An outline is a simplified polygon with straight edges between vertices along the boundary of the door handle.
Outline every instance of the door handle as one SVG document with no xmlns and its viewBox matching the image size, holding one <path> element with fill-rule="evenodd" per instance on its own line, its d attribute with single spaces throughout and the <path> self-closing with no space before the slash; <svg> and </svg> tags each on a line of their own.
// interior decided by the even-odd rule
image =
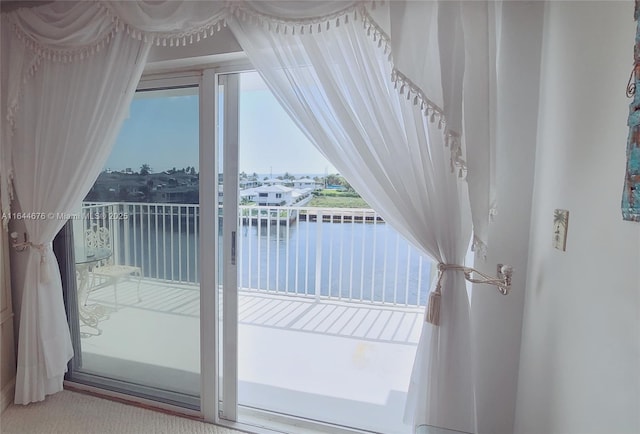
<svg viewBox="0 0 640 434">
<path fill-rule="evenodd" d="M 236 265 L 236 231 L 232 231 L 231 234 L 231 265 Z"/>
</svg>

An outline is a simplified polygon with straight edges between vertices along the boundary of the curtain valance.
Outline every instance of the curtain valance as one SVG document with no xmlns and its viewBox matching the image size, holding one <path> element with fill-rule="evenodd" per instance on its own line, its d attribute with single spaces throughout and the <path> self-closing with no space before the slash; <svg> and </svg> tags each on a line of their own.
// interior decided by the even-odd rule
<svg viewBox="0 0 640 434">
<path fill-rule="evenodd" d="M 420 107 L 428 118 L 442 128 L 451 151 L 451 169 L 472 180 L 470 197 L 474 226 L 474 247 L 486 249 L 489 216 L 495 212 L 495 195 L 493 187 L 493 143 L 491 130 L 479 128 L 476 120 L 484 115 L 481 125 L 486 126 L 494 122 L 492 104 L 494 70 L 487 68 L 495 50 L 494 29 L 486 27 L 493 17 L 486 13 L 494 7 L 483 2 L 462 2 L 436 1 L 414 2 L 336 1 L 254 1 L 233 2 L 211 1 L 138 1 L 54 2 L 41 7 L 20 9 L 3 15 L 3 23 L 8 25 L 29 50 L 33 57 L 21 80 L 12 80 L 18 86 L 7 90 L 7 117 L 11 126 L 18 106 L 22 83 L 35 73 L 42 59 L 58 62 L 79 62 L 99 51 L 113 39 L 114 34 L 121 31 L 132 37 L 153 45 L 178 46 L 195 43 L 212 35 L 224 25 L 229 16 L 261 23 L 269 30 L 285 34 L 326 31 L 350 20 L 360 20 L 370 36 L 388 53 L 393 66 L 390 78 L 399 92 Z M 475 111 L 473 116 L 467 115 L 463 126 L 463 107 Z M 2 167 L 3 177 L 10 177 L 11 167 Z M 475 155 L 469 164 L 465 154 Z M 1 184 L 8 188 L 7 180 Z"/>
</svg>

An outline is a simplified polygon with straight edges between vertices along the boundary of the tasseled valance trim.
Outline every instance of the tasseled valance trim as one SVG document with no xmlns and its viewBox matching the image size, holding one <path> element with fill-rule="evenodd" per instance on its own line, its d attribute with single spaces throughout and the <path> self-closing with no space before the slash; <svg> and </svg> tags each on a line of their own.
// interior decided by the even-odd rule
<svg viewBox="0 0 640 434">
<path fill-rule="evenodd" d="M 367 4 L 371 4 L 371 8 L 375 8 L 376 2 L 358 2 L 330 15 L 319 17 L 310 17 L 299 19 L 285 19 L 260 13 L 240 3 L 231 5 L 231 13 L 238 19 L 262 26 L 266 30 L 280 34 L 294 36 L 328 31 L 335 27 L 361 21 L 367 34 L 385 54 L 392 67 L 391 79 L 396 89 L 422 111 L 426 118 L 432 123 L 437 123 L 438 129 L 444 129 L 445 144 L 451 150 L 450 164 L 452 173 L 457 171 L 459 177 L 464 178 L 467 168 L 463 155 L 461 142 L 460 133 L 447 128 L 443 109 L 428 98 L 420 88 L 394 66 L 390 38 L 368 13 Z"/>
<path fill-rule="evenodd" d="M 201 26 L 182 32 L 149 32 L 143 31 L 123 21 L 111 8 L 108 2 L 100 2 L 96 5 L 110 17 L 112 24 L 98 37 L 96 42 L 90 45 L 72 48 L 63 48 L 41 44 L 25 33 L 21 27 L 15 22 L 11 13 L 2 15 L 2 19 L 11 25 L 18 38 L 25 46 L 39 57 L 55 62 L 66 63 L 81 61 L 99 52 L 109 44 L 117 32 L 126 32 L 130 37 L 153 45 L 175 47 L 196 43 L 213 35 L 216 31 L 220 31 L 222 27 L 226 27 L 226 20 L 222 17 L 215 17 Z M 33 75 L 35 69 L 29 73 Z"/>
<path fill-rule="evenodd" d="M 462 146 L 459 133 L 447 128 L 445 115 L 442 109 L 428 98 L 421 89 L 403 74 L 395 68 L 392 70 L 392 80 L 394 84 L 394 88 L 399 90 L 400 95 L 406 95 L 406 100 L 412 100 L 414 106 L 418 106 L 428 120 L 435 125 L 436 121 L 439 129 L 444 129 L 445 146 L 449 147 L 451 152 L 450 161 L 450 167 L 452 172 L 458 171 L 458 175 L 461 179 L 465 176 L 467 168 L 466 163 L 463 157 Z"/>
<path fill-rule="evenodd" d="M 153 45 L 175 47 L 195 43 L 212 35 L 226 25 L 225 17 L 215 17 L 201 26 L 179 33 L 162 33 L 146 32 L 136 28 L 125 22 L 115 14 L 107 2 L 96 2 L 97 6 L 109 16 L 112 24 L 101 34 L 93 44 L 71 48 L 64 48 L 46 45 L 35 40 L 20 27 L 15 20 L 13 13 L 2 14 L 2 21 L 4 25 L 10 25 L 19 40 L 23 43 L 26 48 L 35 54 L 33 61 L 22 77 L 22 85 L 8 103 L 7 114 L 7 119 L 11 135 L 15 129 L 15 118 L 18 108 L 24 83 L 37 72 L 43 60 L 60 63 L 80 62 L 91 57 L 108 46 L 118 32 L 124 32 L 133 38 Z"/>
<path fill-rule="evenodd" d="M 123 21 L 110 6 L 108 2 L 100 2 L 99 6 L 106 11 L 115 25 L 117 30 L 123 30 L 131 37 L 157 46 L 172 47 L 186 46 L 200 41 L 209 37 L 226 26 L 226 21 L 224 17 L 215 16 L 200 26 L 181 32 L 150 32 L 141 30 Z"/>
<path fill-rule="evenodd" d="M 370 3 L 371 7 L 375 8 L 376 1 L 368 1 L 355 3 L 331 14 L 317 17 L 309 17 L 289 19 L 268 15 L 257 11 L 240 3 L 232 3 L 230 6 L 230 13 L 240 20 L 263 26 L 266 30 L 287 35 L 300 35 L 318 33 L 329 30 L 333 27 L 338 27 L 342 24 L 347 24 L 351 21 L 357 21 L 359 13 L 362 14 L 365 9 L 365 4 Z"/>
<path fill-rule="evenodd" d="M 467 167 L 463 155 L 460 133 L 447 128 L 444 110 L 427 97 L 421 88 L 414 83 L 405 75 L 396 68 L 394 64 L 390 38 L 367 12 L 366 8 L 362 8 L 363 24 L 368 36 L 372 38 L 373 42 L 377 42 L 377 47 L 383 49 L 384 54 L 388 54 L 387 59 L 391 63 L 392 69 L 391 79 L 394 84 L 394 88 L 399 91 L 400 95 L 406 95 L 406 99 L 413 102 L 413 106 L 418 106 L 426 118 L 432 123 L 437 123 L 438 129 L 444 129 L 445 146 L 449 147 L 451 152 L 450 161 L 451 173 L 457 170 L 459 178 L 464 178 L 466 173 Z"/>
<path fill-rule="evenodd" d="M 68 63 L 80 61 L 93 55 L 98 52 L 110 43 L 117 29 L 113 27 L 107 29 L 93 44 L 86 46 L 71 48 L 63 48 L 45 45 L 36 41 L 23 30 L 13 19 L 13 14 L 2 14 L 2 20 L 11 26 L 18 39 L 31 51 L 35 53 L 38 58 L 61 63 Z M 29 75 L 34 75 L 36 68 L 32 67 L 29 71 Z"/>
</svg>

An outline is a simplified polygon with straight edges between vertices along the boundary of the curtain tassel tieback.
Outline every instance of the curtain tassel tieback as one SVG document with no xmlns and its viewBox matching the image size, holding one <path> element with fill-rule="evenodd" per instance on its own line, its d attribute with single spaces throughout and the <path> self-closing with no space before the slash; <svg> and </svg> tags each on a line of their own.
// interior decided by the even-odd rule
<svg viewBox="0 0 640 434">
<path fill-rule="evenodd" d="M 39 244 L 28 241 L 26 233 L 24 235 L 24 241 L 20 242 L 18 239 L 18 233 L 13 231 L 10 235 L 12 242 L 12 246 L 19 252 L 24 251 L 29 248 L 33 248 L 39 251 L 41 257 L 40 260 L 41 269 L 40 276 L 40 282 L 45 283 L 49 282 L 49 278 L 48 267 L 46 267 L 47 260 L 46 257 L 48 250 L 48 244 Z"/>
<path fill-rule="evenodd" d="M 499 292 L 506 296 L 510 291 L 513 272 L 512 267 L 508 265 L 498 264 L 498 277 L 492 277 L 481 272 L 475 269 L 454 264 L 448 264 L 441 263 L 437 264 L 438 272 L 437 280 L 435 288 L 430 294 L 427 308 L 425 314 L 425 321 L 435 326 L 440 325 L 440 311 L 442 288 L 442 282 L 445 270 L 458 270 L 463 271 L 465 279 L 470 282 L 475 283 L 489 284 L 498 287 Z M 477 273 L 481 278 L 472 278 L 471 273 Z"/>
<path fill-rule="evenodd" d="M 434 325 L 438 326 L 440 322 L 441 287 L 444 274 L 444 271 L 451 269 L 460 268 L 460 266 L 449 264 L 440 263 L 437 265 L 438 273 L 437 280 L 435 289 L 430 293 L 425 320 Z"/>
</svg>

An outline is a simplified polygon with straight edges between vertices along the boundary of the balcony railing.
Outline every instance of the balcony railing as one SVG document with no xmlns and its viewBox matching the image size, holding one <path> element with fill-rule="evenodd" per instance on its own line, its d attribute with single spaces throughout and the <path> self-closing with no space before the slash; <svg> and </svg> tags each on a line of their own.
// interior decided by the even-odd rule
<svg viewBox="0 0 640 434">
<path fill-rule="evenodd" d="M 333 209 L 305 207 L 276 207 L 240 206 L 238 216 L 238 283 L 241 288 L 253 291 L 340 300 L 410 306 L 423 306 L 426 301 L 432 262 L 416 250 L 371 209 Z M 83 208 L 85 229 L 95 225 L 105 226 L 110 229 L 115 263 L 140 266 L 145 278 L 185 283 L 199 283 L 199 233 L 201 223 L 199 205 L 154 203 L 84 203 Z"/>
</svg>

